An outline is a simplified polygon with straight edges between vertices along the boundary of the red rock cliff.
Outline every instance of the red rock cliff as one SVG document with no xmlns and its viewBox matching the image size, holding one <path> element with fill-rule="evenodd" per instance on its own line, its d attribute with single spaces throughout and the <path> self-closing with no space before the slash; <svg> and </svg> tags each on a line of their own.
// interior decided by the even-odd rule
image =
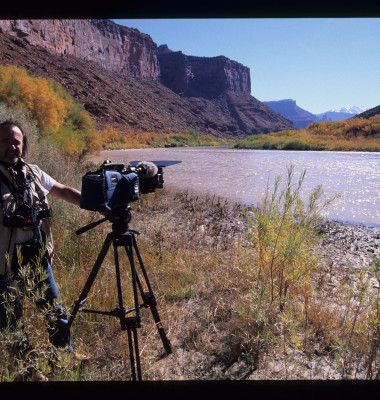
<svg viewBox="0 0 380 400">
<path fill-rule="evenodd" d="M 0 30 L 11 35 L 23 38 L 31 45 L 38 45 L 45 48 L 49 51 L 60 54 L 69 54 L 82 59 L 95 61 L 105 68 L 126 76 L 148 80 L 157 80 L 161 74 L 156 53 L 157 46 L 149 35 L 144 34 L 135 29 L 118 25 L 108 20 L 83 20 L 77 19 L 63 20 L 48 20 L 0 20 Z"/>
<path fill-rule="evenodd" d="M 249 68 L 242 65 L 223 56 L 215 57 L 203 57 L 187 56 L 180 51 L 176 52 L 170 51 L 166 45 L 160 45 L 157 50 L 161 73 L 161 79 L 162 83 L 177 93 L 190 97 L 215 98 L 227 91 L 250 94 L 251 90 L 250 73 Z"/>
<path fill-rule="evenodd" d="M 123 76 L 147 80 L 160 81 L 166 86 L 175 92 L 191 97 L 215 98 L 226 91 L 233 91 L 239 93 L 251 93 L 250 69 L 223 56 L 215 57 L 197 57 L 185 55 L 181 52 L 173 52 L 163 45 L 158 48 L 150 36 L 142 33 L 135 29 L 118 25 L 109 20 L 81 19 L 46 20 L 0 20 L 0 31 L 25 40 L 31 45 L 43 47 L 50 52 L 60 55 L 72 55 L 80 59 L 95 61 L 104 68 L 115 72 Z"/>
</svg>

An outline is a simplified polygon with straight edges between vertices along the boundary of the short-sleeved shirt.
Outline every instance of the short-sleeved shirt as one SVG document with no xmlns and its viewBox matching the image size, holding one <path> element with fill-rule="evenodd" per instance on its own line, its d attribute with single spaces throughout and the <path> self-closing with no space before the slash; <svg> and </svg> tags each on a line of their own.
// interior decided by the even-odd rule
<svg viewBox="0 0 380 400">
<path fill-rule="evenodd" d="M 44 189 L 45 189 L 49 192 L 56 182 L 56 180 L 46 173 L 44 171 L 40 170 L 41 176 L 41 183 Z"/>
</svg>

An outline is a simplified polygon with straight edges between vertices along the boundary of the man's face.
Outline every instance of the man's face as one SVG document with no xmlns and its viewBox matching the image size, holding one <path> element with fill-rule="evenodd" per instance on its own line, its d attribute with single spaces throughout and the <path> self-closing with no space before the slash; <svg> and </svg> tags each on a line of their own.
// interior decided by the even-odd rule
<svg viewBox="0 0 380 400">
<path fill-rule="evenodd" d="M 5 126 L 0 128 L 0 161 L 9 165 L 15 165 L 21 156 L 23 147 L 23 135 L 20 129 L 15 126 L 11 127 Z"/>
</svg>

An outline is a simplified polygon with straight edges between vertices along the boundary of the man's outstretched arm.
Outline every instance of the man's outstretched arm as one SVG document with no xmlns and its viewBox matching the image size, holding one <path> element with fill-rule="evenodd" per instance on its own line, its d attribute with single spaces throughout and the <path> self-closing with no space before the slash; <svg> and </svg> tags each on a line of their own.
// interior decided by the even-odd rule
<svg viewBox="0 0 380 400">
<path fill-rule="evenodd" d="M 76 189 L 62 184 L 58 182 L 56 182 L 49 192 L 49 194 L 55 197 L 66 201 L 79 206 L 80 205 L 80 201 L 81 193 Z"/>
</svg>

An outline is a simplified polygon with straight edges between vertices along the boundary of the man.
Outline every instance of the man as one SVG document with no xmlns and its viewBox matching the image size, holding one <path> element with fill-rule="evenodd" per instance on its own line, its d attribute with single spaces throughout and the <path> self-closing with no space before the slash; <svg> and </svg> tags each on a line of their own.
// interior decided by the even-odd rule
<svg viewBox="0 0 380 400">
<path fill-rule="evenodd" d="M 50 342 L 57 347 L 66 347 L 72 352 L 70 331 L 67 327 L 68 320 L 66 312 L 62 306 L 58 289 L 54 279 L 51 264 L 53 253 L 53 247 L 50 223 L 50 209 L 46 198 L 47 194 L 79 206 L 81 193 L 74 188 L 61 184 L 45 173 L 37 166 L 26 164 L 23 159 L 28 145 L 27 138 L 22 128 L 12 121 L 8 120 L 0 123 L 0 296 L 0 329 L 9 328 L 14 329 L 21 316 L 22 303 L 16 301 L 12 314 L 7 311 L 7 300 L 12 290 L 12 282 L 18 281 L 22 285 L 22 279 L 19 275 L 22 266 L 27 264 L 38 270 L 37 265 L 47 277 L 43 282 L 36 282 L 38 288 L 42 288 L 44 283 L 46 288 L 41 299 L 37 297 L 36 304 L 39 309 L 45 312 L 48 323 L 48 330 Z"/>
</svg>

